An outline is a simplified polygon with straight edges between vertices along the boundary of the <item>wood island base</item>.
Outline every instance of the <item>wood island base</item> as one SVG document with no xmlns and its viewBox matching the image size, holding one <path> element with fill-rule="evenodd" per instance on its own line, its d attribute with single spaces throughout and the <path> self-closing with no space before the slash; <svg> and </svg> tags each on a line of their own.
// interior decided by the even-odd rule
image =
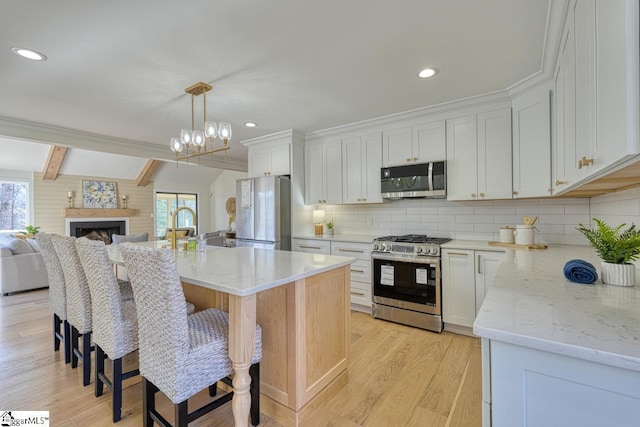
<svg viewBox="0 0 640 427">
<path fill-rule="evenodd" d="M 333 395 L 348 382 L 347 370 L 350 336 L 350 266 L 344 266 L 279 286 L 257 294 L 256 319 L 262 329 L 263 353 L 261 364 L 261 412 L 285 426 L 298 426 L 304 418 L 310 414 L 316 404 Z M 197 310 L 214 307 L 228 310 L 228 294 L 183 282 L 186 299 L 194 304 Z"/>
</svg>

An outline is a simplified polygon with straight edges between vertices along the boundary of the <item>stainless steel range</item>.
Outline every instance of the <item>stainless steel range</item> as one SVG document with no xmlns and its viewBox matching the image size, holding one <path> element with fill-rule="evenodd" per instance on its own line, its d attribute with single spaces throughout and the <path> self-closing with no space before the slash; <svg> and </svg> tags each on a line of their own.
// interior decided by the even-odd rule
<svg viewBox="0 0 640 427">
<path fill-rule="evenodd" d="M 441 333 L 443 327 L 441 305 L 441 284 L 440 245 L 451 240 L 447 238 L 432 238 L 425 235 L 406 235 L 402 236 L 387 236 L 374 239 L 372 249 L 373 317 L 379 318 Z"/>
</svg>

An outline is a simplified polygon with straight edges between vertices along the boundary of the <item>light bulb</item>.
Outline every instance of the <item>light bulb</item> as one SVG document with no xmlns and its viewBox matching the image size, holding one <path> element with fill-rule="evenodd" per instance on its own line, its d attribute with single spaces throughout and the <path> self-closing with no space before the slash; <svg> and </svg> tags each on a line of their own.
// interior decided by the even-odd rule
<svg viewBox="0 0 640 427">
<path fill-rule="evenodd" d="M 204 131 L 200 130 L 194 130 L 192 134 L 192 142 L 196 147 L 200 147 L 204 146 L 205 142 L 205 138 Z"/>
<path fill-rule="evenodd" d="M 217 122 L 208 121 L 205 123 L 204 130 L 205 136 L 208 138 L 213 139 L 217 137 Z"/>
<path fill-rule="evenodd" d="M 180 139 L 182 143 L 186 146 L 189 146 L 192 141 L 192 131 L 189 129 L 182 129 L 181 131 L 181 135 Z"/>
<path fill-rule="evenodd" d="M 178 137 L 172 137 L 170 140 L 170 144 L 171 150 L 175 153 L 179 153 L 183 151 L 184 146 Z"/>
<path fill-rule="evenodd" d="M 225 122 L 221 122 L 219 125 L 218 130 L 218 136 L 219 138 L 227 141 L 231 139 L 232 133 L 232 131 L 230 123 Z"/>
</svg>

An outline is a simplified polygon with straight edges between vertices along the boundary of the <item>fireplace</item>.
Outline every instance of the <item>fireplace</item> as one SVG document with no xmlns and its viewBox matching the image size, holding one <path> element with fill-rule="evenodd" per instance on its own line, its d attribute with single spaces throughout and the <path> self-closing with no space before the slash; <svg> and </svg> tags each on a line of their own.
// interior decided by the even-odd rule
<svg viewBox="0 0 640 427">
<path fill-rule="evenodd" d="M 111 235 L 116 234 L 123 235 L 127 234 L 128 225 L 126 219 L 110 219 L 80 219 L 67 220 L 67 234 L 70 236 L 81 237 L 85 236 L 97 240 L 103 240 L 105 244 L 109 244 L 113 241 Z"/>
</svg>

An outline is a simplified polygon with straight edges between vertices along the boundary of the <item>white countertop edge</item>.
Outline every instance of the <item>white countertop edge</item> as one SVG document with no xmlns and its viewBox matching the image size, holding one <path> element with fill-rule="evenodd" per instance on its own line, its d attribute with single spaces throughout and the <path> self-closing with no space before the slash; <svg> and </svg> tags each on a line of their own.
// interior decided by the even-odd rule
<svg viewBox="0 0 640 427">
<path fill-rule="evenodd" d="M 562 343 L 535 337 L 478 326 L 474 322 L 473 329 L 473 333 L 479 337 L 538 350 L 557 354 L 621 368 L 636 371 L 640 371 L 640 361 L 637 357 L 614 353 L 592 348 L 588 348 L 568 343 Z"/>
<path fill-rule="evenodd" d="M 347 260 L 322 267 L 317 268 L 311 271 L 307 271 L 303 273 L 290 276 L 279 279 L 246 289 L 240 289 L 233 287 L 227 287 L 222 284 L 215 284 L 195 279 L 185 275 L 181 276 L 181 280 L 186 283 L 197 285 L 206 288 L 219 291 L 237 296 L 247 296 L 271 289 L 285 284 L 326 272 L 349 265 L 357 260 L 354 258 L 348 258 Z"/>
</svg>

